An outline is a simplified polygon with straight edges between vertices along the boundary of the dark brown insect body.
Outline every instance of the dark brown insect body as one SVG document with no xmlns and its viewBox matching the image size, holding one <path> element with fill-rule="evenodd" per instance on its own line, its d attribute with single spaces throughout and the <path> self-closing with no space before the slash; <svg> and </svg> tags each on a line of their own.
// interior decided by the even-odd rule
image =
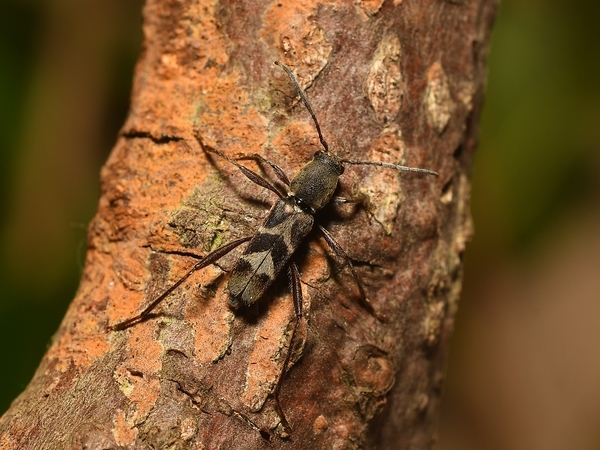
<svg viewBox="0 0 600 450">
<path fill-rule="evenodd" d="M 314 213 L 329 203 L 336 189 L 338 180 L 344 169 L 337 157 L 318 151 L 310 162 L 303 167 L 291 181 L 287 197 L 278 201 L 254 236 L 237 262 L 231 274 L 228 285 L 229 295 L 229 304 L 234 310 L 242 306 L 248 306 L 260 299 L 279 274 L 314 225 Z"/>
</svg>

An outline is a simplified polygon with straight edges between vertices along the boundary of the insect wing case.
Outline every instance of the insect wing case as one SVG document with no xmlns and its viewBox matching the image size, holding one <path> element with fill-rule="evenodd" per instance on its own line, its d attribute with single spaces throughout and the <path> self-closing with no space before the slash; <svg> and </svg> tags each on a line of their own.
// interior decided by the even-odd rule
<svg viewBox="0 0 600 450">
<path fill-rule="evenodd" d="M 284 267 L 294 252 L 313 227 L 314 219 L 312 215 L 301 210 L 290 198 L 280 200 L 271 210 L 265 221 L 248 245 L 243 254 L 235 265 L 228 283 L 229 303 L 232 308 L 236 309 L 242 306 L 248 306 L 260 299 Z"/>
</svg>

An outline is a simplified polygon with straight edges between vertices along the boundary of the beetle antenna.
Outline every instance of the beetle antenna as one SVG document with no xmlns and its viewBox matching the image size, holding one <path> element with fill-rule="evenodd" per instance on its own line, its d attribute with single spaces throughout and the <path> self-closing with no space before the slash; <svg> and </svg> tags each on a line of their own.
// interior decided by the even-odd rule
<svg viewBox="0 0 600 450">
<path fill-rule="evenodd" d="M 373 161 L 361 161 L 346 159 L 341 159 L 341 162 L 349 164 L 360 165 L 368 165 L 384 167 L 394 169 L 400 171 L 405 171 L 423 173 L 432 175 L 439 176 L 438 172 L 432 170 L 413 167 L 398 165 L 389 163 Z"/>
<path fill-rule="evenodd" d="M 306 107 L 310 114 L 315 124 L 319 137 L 319 139 L 326 152 L 328 152 L 328 145 L 323 136 L 316 116 L 305 94 L 300 86 L 291 70 L 283 64 L 275 60 L 274 64 L 280 66 L 287 74 L 292 81 L 295 86 L 298 93 L 302 101 Z"/>
</svg>

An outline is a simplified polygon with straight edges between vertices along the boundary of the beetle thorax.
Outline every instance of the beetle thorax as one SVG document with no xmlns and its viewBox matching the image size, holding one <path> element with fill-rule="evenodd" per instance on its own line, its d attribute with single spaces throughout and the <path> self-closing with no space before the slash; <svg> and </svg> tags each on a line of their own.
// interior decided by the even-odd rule
<svg viewBox="0 0 600 450">
<path fill-rule="evenodd" d="M 314 156 L 312 160 L 299 170 L 291 182 L 288 196 L 296 201 L 296 203 L 308 212 L 312 214 L 321 209 L 331 200 L 336 189 L 338 180 L 344 170 L 339 158 L 323 151 L 318 151 Z"/>
</svg>

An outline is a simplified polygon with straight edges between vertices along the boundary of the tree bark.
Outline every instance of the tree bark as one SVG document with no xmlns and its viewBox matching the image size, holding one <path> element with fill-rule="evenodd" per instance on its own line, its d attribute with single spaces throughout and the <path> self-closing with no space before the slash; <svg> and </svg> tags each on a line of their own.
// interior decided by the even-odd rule
<svg viewBox="0 0 600 450">
<path fill-rule="evenodd" d="M 0 421 L 0 449 L 75 448 L 229 448 L 234 449 L 431 448 L 444 376 L 444 363 L 461 285 L 463 253 L 472 228 L 468 208 L 469 176 L 485 82 L 485 61 L 496 0 L 408 2 L 397 1 L 327 2 L 170 1 L 148 0 L 144 12 L 145 45 L 136 70 L 130 114 L 102 174 L 102 193 L 97 214 L 89 228 L 87 261 L 79 290 L 33 380 Z M 227 307 L 226 277 L 241 249 L 198 272 L 159 305 L 152 318 L 120 332 L 107 328 L 136 314 L 184 274 L 197 261 L 186 253 L 203 256 L 230 241 L 254 234 L 276 196 L 254 185 L 229 163 L 202 150 L 198 138 L 227 155 L 258 152 L 293 175 L 321 148 L 314 127 L 285 74 L 273 64 L 276 59 L 291 67 L 305 89 L 334 154 L 350 159 L 382 161 L 434 169 L 441 175 L 437 178 L 365 166 L 348 166 L 341 179 L 340 196 L 369 198 L 366 206 L 332 205 L 317 217 L 351 257 L 376 315 L 360 303 L 350 271 L 333 256 L 319 233 L 311 234 L 295 257 L 301 270 L 304 317 L 299 323 L 288 370 L 283 376 L 278 402 L 290 426 L 286 430 L 273 392 L 284 366 L 296 319 L 285 275 L 254 308 L 236 314 Z M 247 160 L 246 165 L 274 180 L 270 170 Z"/>
</svg>

